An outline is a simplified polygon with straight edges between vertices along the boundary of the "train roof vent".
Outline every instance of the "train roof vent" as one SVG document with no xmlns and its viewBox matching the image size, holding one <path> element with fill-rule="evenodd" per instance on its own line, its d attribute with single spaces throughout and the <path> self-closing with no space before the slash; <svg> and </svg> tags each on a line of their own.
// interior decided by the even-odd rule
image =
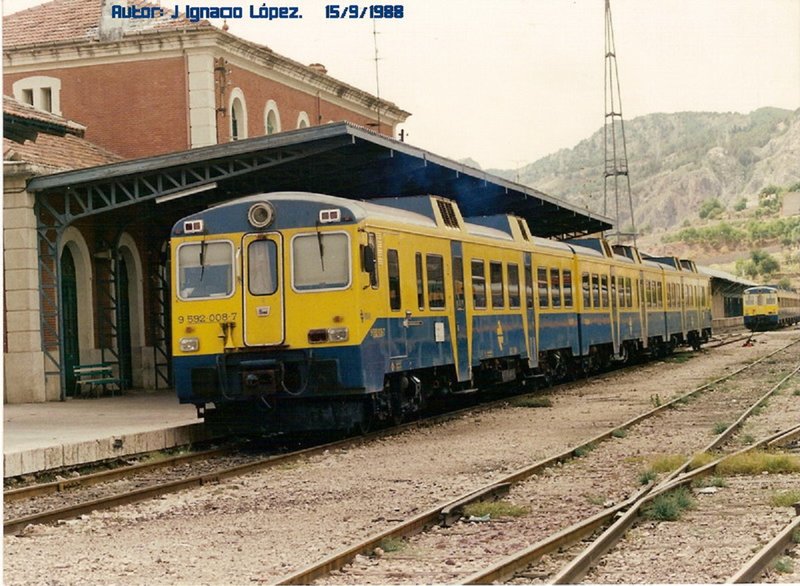
<svg viewBox="0 0 800 586">
<path fill-rule="evenodd" d="M 454 208 L 453 202 L 437 198 L 436 200 L 442 220 L 445 226 L 458 229 L 460 228 L 458 217 Z"/>
</svg>

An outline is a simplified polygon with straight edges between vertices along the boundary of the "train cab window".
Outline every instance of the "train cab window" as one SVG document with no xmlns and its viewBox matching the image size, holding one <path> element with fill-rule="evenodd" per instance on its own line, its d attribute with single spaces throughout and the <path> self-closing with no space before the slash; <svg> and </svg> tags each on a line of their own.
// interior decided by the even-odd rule
<svg viewBox="0 0 800 586">
<path fill-rule="evenodd" d="M 539 304 L 540 308 L 549 306 L 549 288 L 547 275 L 548 273 L 547 269 L 543 267 L 538 267 L 537 272 L 537 280 Z"/>
<path fill-rule="evenodd" d="M 563 297 L 564 307 L 570 308 L 573 307 L 573 291 L 571 271 L 569 270 L 563 270 L 562 275 Z"/>
<path fill-rule="evenodd" d="M 519 268 L 517 264 L 507 264 L 508 285 L 509 305 L 510 308 L 519 308 L 521 305 L 519 275 Z"/>
<path fill-rule="evenodd" d="M 552 304 L 553 307 L 561 307 L 561 289 L 560 270 L 557 268 L 551 268 L 550 273 L 551 294 Z"/>
<path fill-rule="evenodd" d="M 490 284 L 493 308 L 502 308 L 505 306 L 504 295 L 504 289 L 502 263 L 498 262 L 490 262 Z"/>
<path fill-rule="evenodd" d="M 455 305 L 456 309 L 462 310 L 466 308 L 465 301 L 465 289 L 464 282 L 463 259 L 460 257 L 453 257 L 452 265 L 453 269 L 454 295 Z"/>
<path fill-rule="evenodd" d="M 389 292 L 390 309 L 395 311 L 400 310 L 402 306 L 401 299 L 401 288 L 400 269 L 398 251 L 390 248 L 387 252 L 388 284 Z"/>
<path fill-rule="evenodd" d="M 486 308 L 486 290 L 485 267 L 483 260 L 471 260 L 472 285 L 473 297 L 473 304 L 475 308 L 484 309 Z"/>
<path fill-rule="evenodd" d="M 363 271 L 369 274 L 370 280 L 370 286 L 374 289 L 378 289 L 378 274 L 377 241 L 375 233 L 370 232 L 368 235 L 368 242 L 366 246 L 362 245 L 361 250 L 362 267 Z"/>
<path fill-rule="evenodd" d="M 445 307 L 444 270 L 444 263 L 442 255 L 429 255 L 426 255 L 426 268 L 428 288 L 428 299 L 430 309 L 441 309 Z"/>
<path fill-rule="evenodd" d="M 528 309 L 533 309 L 534 307 L 533 280 L 532 275 L 532 270 L 531 266 L 527 265 L 525 267 L 525 285 L 526 301 L 526 305 Z"/>
<path fill-rule="evenodd" d="M 194 243 L 187 243 L 180 246 L 178 250 L 177 272 L 178 276 L 178 294 L 181 299 L 192 299 L 228 297 L 233 294 L 233 269 L 234 263 L 233 243 L 225 241 L 217 241 L 211 242 L 203 241 Z"/>
<path fill-rule="evenodd" d="M 417 289 L 417 297 L 418 307 L 421 311 L 425 308 L 424 287 L 422 259 L 422 253 L 416 253 L 415 258 L 416 277 Z"/>
<path fill-rule="evenodd" d="M 602 307 L 605 308 L 609 307 L 609 294 L 608 275 L 601 275 L 601 291 Z"/>
<path fill-rule="evenodd" d="M 247 261 L 248 265 L 247 278 L 249 292 L 253 295 L 273 295 L 277 289 L 277 244 L 270 240 L 257 240 L 250 243 L 247 249 Z"/>
<path fill-rule="evenodd" d="M 349 236 L 345 233 L 316 233 L 297 235 L 292 240 L 292 265 L 293 287 L 299 291 L 346 288 L 350 283 L 350 255 Z"/>
</svg>

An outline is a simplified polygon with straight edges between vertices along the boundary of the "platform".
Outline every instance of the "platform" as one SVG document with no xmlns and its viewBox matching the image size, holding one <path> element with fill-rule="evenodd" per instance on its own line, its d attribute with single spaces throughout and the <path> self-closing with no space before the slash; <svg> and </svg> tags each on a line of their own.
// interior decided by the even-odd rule
<svg viewBox="0 0 800 586">
<path fill-rule="evenodd" d="M 180 405 L 172 390 L 147 391 L 131 390 L 120 395 L 95 399 L 70 399 L 60 402 L 21 404 L 7 404 L 3 406 L 3 478 L 92 462 L 187 444 L 207 438 L 202 421 L 197 419 L 194 405 Z"/>
</svg>

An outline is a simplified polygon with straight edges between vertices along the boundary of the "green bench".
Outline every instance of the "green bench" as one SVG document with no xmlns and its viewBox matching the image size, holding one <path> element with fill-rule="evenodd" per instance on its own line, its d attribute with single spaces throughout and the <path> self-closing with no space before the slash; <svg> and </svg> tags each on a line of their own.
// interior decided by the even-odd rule
<svg viewBox="0 0 800 586">
<path fill-rule="evenodd" d="M 75 379 L 75 386 L 76 396 L 92 395 L 93 391 L 97 398 L 110 386 L 111 394 L 113 397 L 115 389 L 122 390 L 122 383 L 121 379 L 114 376 L 112 366 L 106 363 L 99 363 L 93 364 L 78 365 L 73 368 L 73 372 Z"/>
</svg>

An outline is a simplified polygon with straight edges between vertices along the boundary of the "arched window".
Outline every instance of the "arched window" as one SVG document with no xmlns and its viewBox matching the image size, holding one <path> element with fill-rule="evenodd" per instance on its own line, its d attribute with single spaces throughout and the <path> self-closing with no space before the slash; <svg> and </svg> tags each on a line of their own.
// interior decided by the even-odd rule
<svg viewBox="0 0 800 586">
<path fill-rule="evenodd" d="M 238 140 L 247 138 L 248 135 L 247 130 L 247 112 L 243 93 L 240 88 L 235 88 L 231 93 L 231 97 L 229 110 L 230 116 L 230 132 L 231 140 Z"/>
<path fill-rule="evenodd" d="M 270 135 L 281 131 L 281 125 L 280 116 L 276 102 L 273 100 L 269 100 L 266 105 L 264 113 L 265 129 L 265 134 Z"/>
<path fill-rule="evenodd" d="M 307 113 L 305 111 L 301 111 L 298 117 L 297 122 L 297 128 L 305 128 L 310 126 L 309 118 Z"/>
</svg>

